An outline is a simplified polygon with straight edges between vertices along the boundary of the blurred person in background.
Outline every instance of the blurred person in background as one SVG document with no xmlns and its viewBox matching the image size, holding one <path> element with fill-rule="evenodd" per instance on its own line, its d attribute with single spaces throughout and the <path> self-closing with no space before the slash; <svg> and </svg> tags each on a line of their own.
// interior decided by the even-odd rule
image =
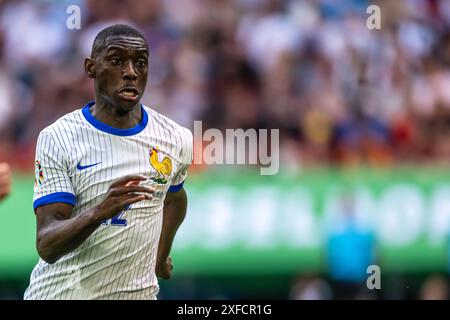
<svg viewBox="0 0 450 320">
<path fill-rule="evenodd" d="M 375 263 L 375 240 L 374 235 L 364 222 L 359 212 L 355 203 L 355 195 L 348 193 L 340 198 L 339 206 L 335 212 L 329 212 L 330 216 L 326 230 L 326 266 L 331 282 L 335 299 L 349 299 L 370 298 L 369 291 L 366 286 L 366 281 L 368 277 L 367 268 L 371 265 Z"/>
<path fill-rule="evenodd" d="M 11 174 L 10 167 L 7 163 L 3 162 L 0 162 L 0 201 L 2 200 L 10 193 L 11 189 Z"/>
</svg>

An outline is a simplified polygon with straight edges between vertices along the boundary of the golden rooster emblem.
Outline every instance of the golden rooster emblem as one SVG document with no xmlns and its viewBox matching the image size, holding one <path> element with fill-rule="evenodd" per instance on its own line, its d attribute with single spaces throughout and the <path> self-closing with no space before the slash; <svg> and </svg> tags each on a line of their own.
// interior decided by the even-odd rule
<svg viewBox="0 0 450 320">
<path fill-rule="evenodd" d="M 151 179 L 154 181 L 160 184 L 164 184 L 168 183 L 166 177 L 171 174 L 172 170 L 172 163 L 171 159 L 167 156 L 163 157 L 162 161 L 159 160 L 158 152 L 159 152 L 158 148 L 157 147 L 153 147 L 150 151 L 150 163 L 153 168 L 157 171 L 157 177 Z"/>
</svg>

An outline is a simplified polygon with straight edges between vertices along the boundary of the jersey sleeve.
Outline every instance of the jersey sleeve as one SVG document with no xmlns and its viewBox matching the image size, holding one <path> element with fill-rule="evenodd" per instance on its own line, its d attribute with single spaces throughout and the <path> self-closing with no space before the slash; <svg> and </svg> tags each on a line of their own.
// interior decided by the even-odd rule
<svg viewBox="0 0 450 320">
<path fill-rule="evenodd" d="M 67 203 L 74 206 L 76 202 L 73 186 L 69 177 L 67 156 L 63 149 L 55 141 L 49 134 L 41 133 L 38 138 L 36 150 L 35 163 L 35 180 L 33 204 L 34 209 L 52 203 Z"/>
<path fill-rule="evenodd" d="M 193 137 L 191 132 L 189 129 L 183 128 L 182 141 L 182 149 L 181 164 L 175 174 L 174 178 L 168 191 L 171 192 L 178 192 L 183 186 L 185 180 L 187 176 L 188 169 L 192 161 L 193 151 Z"/>
</svg>

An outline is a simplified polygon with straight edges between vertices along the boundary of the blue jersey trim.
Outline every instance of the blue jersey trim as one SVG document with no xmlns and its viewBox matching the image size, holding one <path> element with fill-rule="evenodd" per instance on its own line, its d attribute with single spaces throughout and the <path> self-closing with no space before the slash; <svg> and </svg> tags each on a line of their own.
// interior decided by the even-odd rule
<svg viewBox="0 0 450 320">
<path fill-rule="evenodd" d="M 144 130 L 147 125 L 148 121 L 148 115 L 142 105 L 141 106 L 142 115 L 142 119 L 140 123 L 135 126 L 135 127 L 127 129 L 121 129 L 112 127 L 98 120 L 91 114 L 90 109 L 95 103 L 95 101 L 91 101 L 81 110 L 86 120 L 97 129 L 104 132 L 119 136 L 129 136 L 137 134 Z"/>
<path fill-rule="evenodd" d="M 183 186 L 184 182 L 183 180 L 183 182 L 177 185 L 170 186 L 168 190 L 168 192 L 177 192 L 181 190 Z"/>
<path fill-rule="evenodd" d="M 42 197 L 34 201 L 33 205 L 34 209 L 35 209 L 42 206 L 53 203 L 67 203 L 73 206 L 75 206 L 76 201 L 76 197 L 73 194 L 65 192 L 55 192 L 57 193 L 50 194 Z"/>
</svg>

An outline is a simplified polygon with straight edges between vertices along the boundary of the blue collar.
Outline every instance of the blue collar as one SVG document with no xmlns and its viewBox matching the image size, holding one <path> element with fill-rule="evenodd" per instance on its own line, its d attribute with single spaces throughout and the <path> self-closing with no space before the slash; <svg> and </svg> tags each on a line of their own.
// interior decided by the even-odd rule
<svg viewBox="0 0 450 320">
<path fill-rule="evenodd" d="M 123 129 L 115 128 L 104 123 L 98 120 L 91 114 L 90 109 L 95 103 L 95 101 L 91 101 L 81 110 L 86 120 L 97 129 L 101 131 L 115 135 L 122 136 L 129 136 L 137 134 L 144 130 L 148 122 L 148 115 L 142 105 L 141 106 L 142 115 L 143 115 L 141 122 L 134 127 L 127 129 Z"/>
</svg>

